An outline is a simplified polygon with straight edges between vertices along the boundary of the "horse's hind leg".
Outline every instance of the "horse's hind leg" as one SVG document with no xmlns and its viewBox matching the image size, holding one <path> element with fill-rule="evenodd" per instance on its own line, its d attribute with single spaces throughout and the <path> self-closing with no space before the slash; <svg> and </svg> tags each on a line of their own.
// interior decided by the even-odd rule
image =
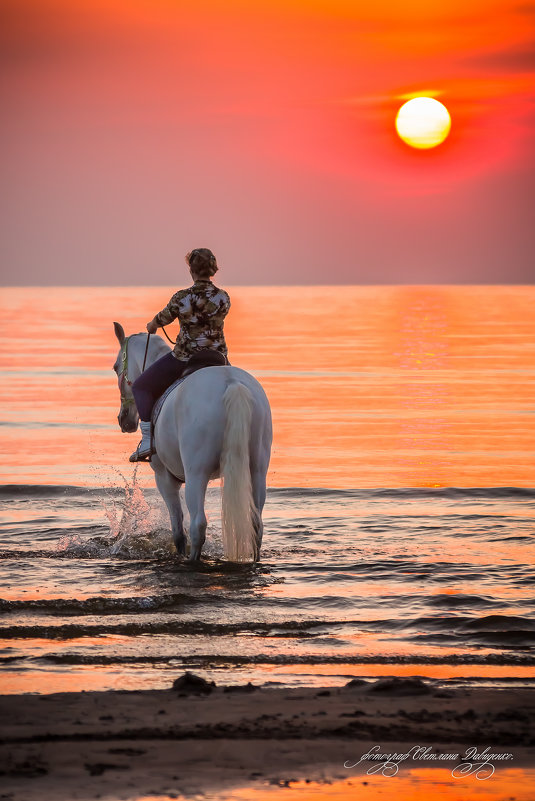
<svg viewBox="0 0 535 801">
<path fill-rule="evenodd" d="M 186 502 L 190 517 L 190 529 L 189 529 L 191 548 L 189 557 L 189 561 L 195 561 L 200 559 L 203 545 L 205 541 L 207 522 L 204 509 L 205 496 L 208 483 L 209 477 L 201 474 L 188 474 L 186 477 L 185 492 Z"/>
<path fill-rule="evenodd" d="M 186 541 L 183 526 L 183 516 L 179 492 L 182 483 L 166 469 L 156 457 L 153 457 L 152 462 L 154 468 L 157 487 L 165 502 L 168 509 L 172 528 L 173 541 L 180 556 L 185 556 Z"/>
</svg>

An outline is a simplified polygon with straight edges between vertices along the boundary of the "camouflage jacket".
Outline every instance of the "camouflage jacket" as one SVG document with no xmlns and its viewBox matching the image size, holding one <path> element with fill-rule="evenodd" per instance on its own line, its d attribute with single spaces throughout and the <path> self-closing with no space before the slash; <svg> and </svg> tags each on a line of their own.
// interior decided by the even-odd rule
<svg viewBox="0 0 535 801">
<path fill-rule="evenodd" d="M 178 318 L 180 325 L 180 330 L 174 350 L 174 355 L 179 359 L 186 359 L 195 352 L 204 348 L 216 350 L 227 356 L 227 347 L 223 331 L 224 320 L 230 308 L 230 297 L 226 291 L 218 288 L 208 279 L 199 279 L 190 287 L 179 291 L 174 294 L 165 308 L 156 315 L 156 319 L 160 325 L 166 325 Z"/>
</svg>

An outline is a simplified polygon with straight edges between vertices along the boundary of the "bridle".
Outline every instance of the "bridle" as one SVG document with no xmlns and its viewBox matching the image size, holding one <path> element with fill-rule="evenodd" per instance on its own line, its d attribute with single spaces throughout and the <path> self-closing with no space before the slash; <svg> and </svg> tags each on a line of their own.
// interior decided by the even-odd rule
<svg viewBox="0 0 535 801">
<path fill-rule="evenodd" d="M 132 386 L 132 382 L 128 377 L 127 369 L 128 367 L 128 343 L 131 336 L 126 337 L 124 343 L 121 347 L 121 355 L 122 369 L 119 378 L 119 385 L 121 404 L 121 408 L 135 403 L 134 397 L 127 397 L 125 390 L 125 384 L 130 387 Z M 150 336 L 150 332 L 147 337 L 142 370 L 143 373 L 145 369 Z"/>
<path fill-rule="evenodd" d="M 131 336 L 128 336 L 121 347 L 121 355 L 122 369 L 119 378 L 119 385 L 121 404 L 121 408 L 122 408 L 135 403 L 134 397 L 128 397 L 125 393 L 125 385 L 131 387 L 133 382 L 129 380 L 127 372 L 128 364 L 128 343 Z"/>
</svg>

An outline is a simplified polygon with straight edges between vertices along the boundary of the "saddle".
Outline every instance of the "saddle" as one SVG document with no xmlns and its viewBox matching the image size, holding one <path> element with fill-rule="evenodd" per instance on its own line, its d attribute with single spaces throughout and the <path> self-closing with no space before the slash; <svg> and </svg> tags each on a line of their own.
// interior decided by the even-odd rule
<svg viewBox="0 0 535 801">
<path fill-rule="evenodd" d="M 187 362 L 181 377 L 184 378 L 202 368 L 212 366 L 224 366 L 229 364 L 228 359 L 221 353 L 217 351 L 208 349 L 202 349 L 192 354 Z"/>
<path fill-rule="evenodd" d="M 191 374 L 201 369 L 212 366 L 224 366 L 229 365 L 228 359 L 221 353 L 217 351 L 208 349 L 202 349 L 191 355 L 186 364 L 180 378 L 170 385 L 158 399 L 154 405 L 151 417 L 152 427 L 152 432 L 164 402 L 169 394 Z"/>
</svg>

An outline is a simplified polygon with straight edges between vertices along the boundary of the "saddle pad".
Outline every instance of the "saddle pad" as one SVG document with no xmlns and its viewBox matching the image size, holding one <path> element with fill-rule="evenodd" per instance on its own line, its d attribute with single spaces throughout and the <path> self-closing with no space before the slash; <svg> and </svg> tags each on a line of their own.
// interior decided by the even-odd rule
<svg viewBox="0 0 535 801">
<path fill-rule="evenodd" d="M 170 393 L 181 384 L 185 380 L 187 376 L 185 376 L 178 379 L 166 389 L 164 393 L 160 396 L 154 405 L 151 418 L 153 428 L 155 425 L 162 408 L 163 404 Z"/>
</svg>

